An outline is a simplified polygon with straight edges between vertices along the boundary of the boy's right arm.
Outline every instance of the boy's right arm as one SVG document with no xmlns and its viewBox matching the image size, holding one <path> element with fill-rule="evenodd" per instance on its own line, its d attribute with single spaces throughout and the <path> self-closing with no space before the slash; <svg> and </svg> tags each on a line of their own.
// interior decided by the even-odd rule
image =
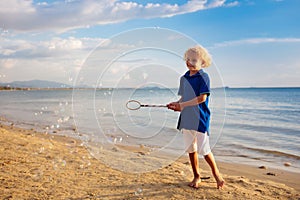
<svg viewBox="0 0 300 200">
<path fill-rule="evenodd" d="M 170 104 L 167 104 L 168 109 L 175 110 L 176 106 L 174 105 L 182 102 L 182 96 L 178 101 L 169 103 Z"/>
</svg>

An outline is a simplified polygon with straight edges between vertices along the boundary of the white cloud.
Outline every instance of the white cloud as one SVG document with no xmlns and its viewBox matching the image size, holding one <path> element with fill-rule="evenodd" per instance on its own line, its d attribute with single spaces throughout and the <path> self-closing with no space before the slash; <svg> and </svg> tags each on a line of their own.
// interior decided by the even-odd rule
<svg viewBox="0 0 300 200">
<path fill-rule="evenodd" d="M 225 4 L 226 0 L 220 0 L 218 1 L 214 1 L 208 6 L 211 7 L 218 7 L 224 5 L 224 2 Z"/>
<path fill-rule="evenodd" d="M 31 41 L 18 39 L 14 39 L 2 38 L 0 49 L 0 58 L 5 58 L 30 59 L 35 58 L 33 59 L 52 57 L 63 57 L 66 55 L 68 55 L 84 51 L 86 54 L 100 43 L 104 39 L 80 38 L 76 38 L 72 37 L 66 38 L 54 37 L 47 41 Z"/>
<path fill-rule="evenodd" d="M 83 46 L 83 42 L 79 39 L 73 38 L 75 37 L 71 37 L 67 39 L 55 38 L 52 39 L 47 46 L 48 46 L 48 49 L 53 49 L 70 50 L 81 49 Z"/>
<path fill-rule="evenodd" d="M 4 24 L 2 28 L 20 31 L 36 31 L 47 30 L 61 32 L 73 29 L 87 27 L 99 24 L 108 24 L 122 22 L 132 19 L 141 18 L 171 17 L 175 15 L 199 11 L 200 10 L 209 9 L 222 6 L 233 6 L 237 4 L 233 2 L 226 3 L 226 0 L 191 0 L 182 5 L 163 3 L 159 4 L 149 3 L 145 5 L 130 1 L 128 2 L 123 2 L 115 0 L 104 0 L 100 1 L 94 0 L 65 1 L 60 1 L 49 3 L 43 2 L 35 4 L 34 5 L 33 0 L 2 0 L 2 4 L 0 8 L 0 24 Z"/>
<path fill-rule="evenodd" d="M 224 47 L 234 46 L 250 44 L 255 44 L 272 43 L 296 43 L 300 42 L 300 38 L 248 38 L 250 39 L 236 40 L 230 41 L 226 41 L 219 43 L 214 44 L 211 48 L 211 49 L 215 48 Z"/>
<path fill-rule="evenodd" d="M 13 68 L 17 63 L 17 61 L 13 59 L 2 59 L 4 60 L 0 60 L 0 69 L 1 67 L 1 66 L 7 69 Z"/>
<path fill-rule="evenodd" d="M 231 2 L 227 4 L 227 7 L 233 7 L 239 5 L 239 2 L 237 1 L 233 1 L 235 2 Z"/>
<path fill-rule="evenodd" d="M 292 87 L 300 85 L 299 77 L 300 71 L 300 61 L 298 56 L 300 48 L 300 38 L 250 38 L 248 39 L 233 41 L 228 41 L 216 44 L 210 48 L 212 54 L 215 62 L 217 63 L 226 84 L 232 87 L 247 87 L 251 86 L 260 87 L 283 87 L 288 86 Z"/>
<path fill-rule="evenodd" d="M 82 69 L 82 66 L 85 62 L 88 55 L 101 43 L 101 49 L 104 48 L 109 53 L 116 50 L 132 48 L 134 46 L 130 44 L 118 44 L 112 43 L 109 39 L 95 38 L 83 38 L 67 37 L 69 38 L 54 37 L 47 40 L 38 41 L 32 40 L 18 39 L 14 37 L 3 38 L 1 38 L 0 53 L 0 73 L 6 75 L 5 81 L 24 80 L 38 79 L 51 80 L 67 83 L 74 80 L 78 72 Z M 85 70 L 89 72 L 90 69 L 94 70 L 92 73 L 103 68 L 102 64 L 107 62 L 105 54 L 97 57 L 97 63 L 93 64 L 93 57 L 88 65 L 84 65 Z M 121 63 L 127 65 L 131 62 L 137 62 L 140 60 L 126 60 Z M 117 66 L 121 70 L 127 70 L 127 66 Z M 3 82 L 3 76 L 1 75 L 1 79 Z M 114 71 L 116 74 L 118 71 Z"/>
<path fill-rule="evenodd" d="M 54 80 L 66 83 L 68 83 L 74 79 L 75 75 L 80 69 L 80 67 L 84 60 L 91 50 L 92 50 L 104 39 L 88 38 L 76 38 L 72 37 L 66 38 L 55 37 L 42 41 L 31 41 L 13 38 L 1 38 L 0 53 L 0 74 L 6 74 L 5 81 L 9 82 L 16 80 L 28 80 L 35 79 Z M 1 77 L 0 82 L 5 80 Z"/>
<path fill-rule="evenodd" d="M 1 2 L 2 4 L 0 8 L 0 13 L 11 14 L 11 15 L 16 14 L 28 14 L 35 13 L 36 11 L 35 7 L 32 6 L 32 1 L 25 0 L 6 0 Z"/>
</svg>

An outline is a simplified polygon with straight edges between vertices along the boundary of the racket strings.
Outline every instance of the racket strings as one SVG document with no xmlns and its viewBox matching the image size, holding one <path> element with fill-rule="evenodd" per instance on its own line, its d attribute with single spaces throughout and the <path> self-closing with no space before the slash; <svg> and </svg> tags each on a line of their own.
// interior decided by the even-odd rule
<svg viewBox="0 0 300 200">
<path fill-rule="evenodd" d="M 126 103 L 126 107 L 130 110 L 136 110 L 140 108 L 142 106 L 141 103 L 135 100 L 131 100 Z"/>
</svg>

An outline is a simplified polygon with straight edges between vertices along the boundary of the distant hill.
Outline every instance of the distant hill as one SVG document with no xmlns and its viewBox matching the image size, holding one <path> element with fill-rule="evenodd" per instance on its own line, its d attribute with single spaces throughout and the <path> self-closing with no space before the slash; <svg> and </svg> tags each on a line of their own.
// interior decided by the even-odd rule
<svg viewBox="0 0 300 200">
<path fill-rule="evenodd" d="M 32 80 L 28 81 L 16 81 L 8 83 L 0 83 L 0 86 L 4 86 L 12 88 L 72 88 L 73 86 L 62 83 L 52 81 L 38 80 Z"/>
</svg>

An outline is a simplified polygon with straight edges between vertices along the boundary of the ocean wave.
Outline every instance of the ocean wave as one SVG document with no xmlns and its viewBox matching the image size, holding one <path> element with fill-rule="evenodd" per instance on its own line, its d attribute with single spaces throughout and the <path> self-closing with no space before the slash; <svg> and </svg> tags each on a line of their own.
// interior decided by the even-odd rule
<svg viewBox="0 0 300 200">
<path fill-rule="evenodd" d="M 235 148 L 249 150 L 261 153 L 270 155 L 280 157 L 284 157 L 291 158 L 296 160 L 300 160 L 300 156 L 285 152 L 275 150 L 265 149 L 251 147 L 243 146 L 245 145 L 236 144 L 231 145 L 235 147 Z"/>
<path fill-rule="evenodd" d="M 252 148 L 248 147 L 247 149 L 259 152 L 270 154 L 275 156 L 286 157 L 296 159 L 296 160 L 300 160 L 300 156 L 299 156 L 292 154 L 284 152 L 273 150 L 260 149 L 256 148 Z"/>
<path fill-rule="evenodd" d="M 300 135 L 300 131 L 297 129 L 283 127 L 273 126 L 255 125 L 248 124 L 242 123 L 244 124 L 232 123 L 228 123 L 228 120 L 226 126 L 230 127 L 234 127 L 236 129 L 242 129 L 254 131 L 260 132 L 277 133 L 283 133 L 287 135 L 291 135 L 295 136 Z"/>
</svg>

